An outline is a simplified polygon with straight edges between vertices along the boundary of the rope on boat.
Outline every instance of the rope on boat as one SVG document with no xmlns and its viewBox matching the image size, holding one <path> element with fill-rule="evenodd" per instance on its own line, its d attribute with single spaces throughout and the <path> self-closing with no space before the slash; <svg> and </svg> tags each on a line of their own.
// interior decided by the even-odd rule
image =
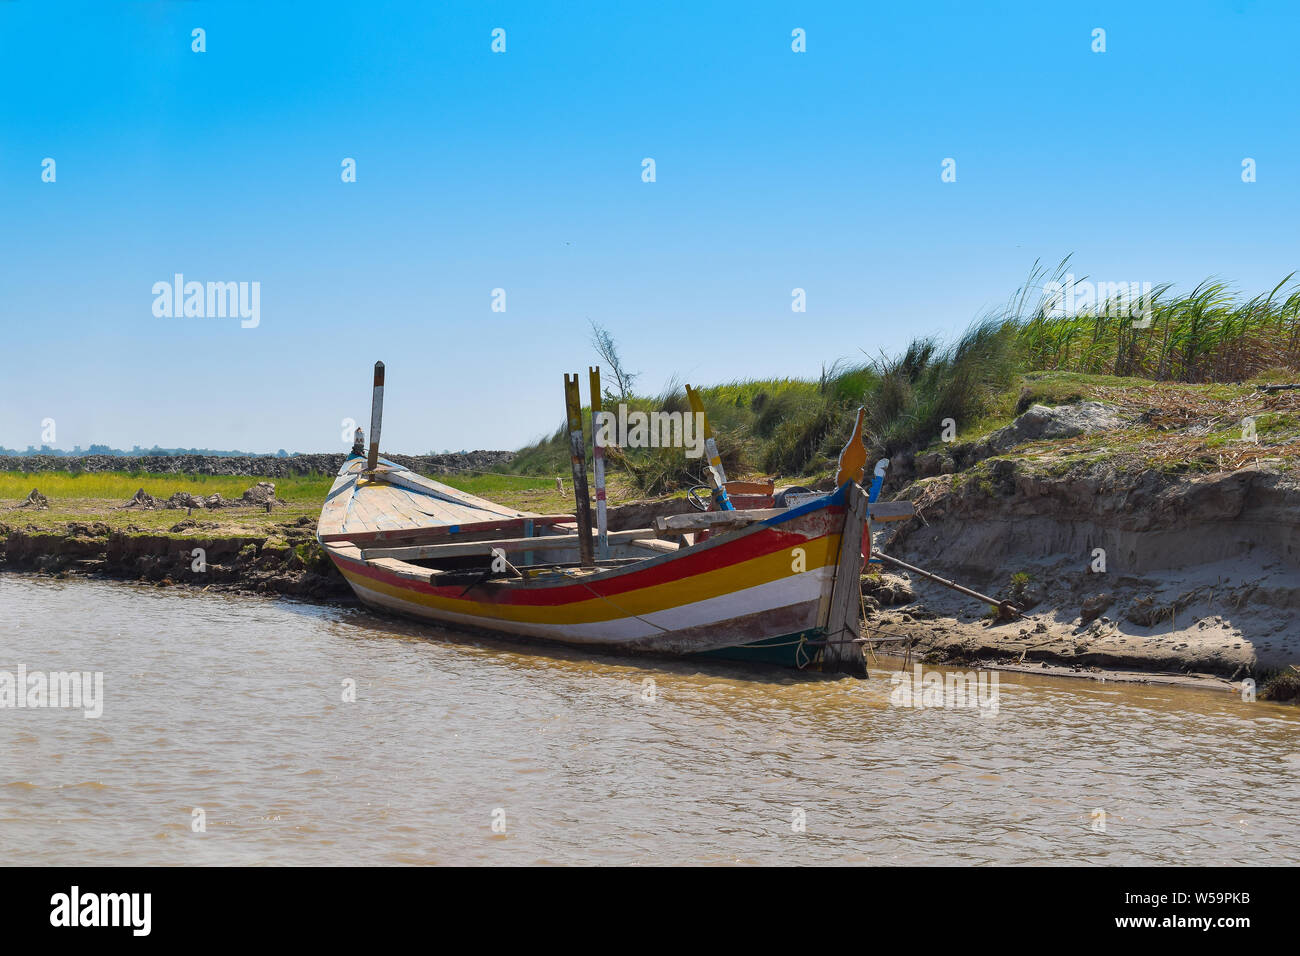
<svg viewBox="0 0 1300 956">
<path fill-rule="evenodd" d="M 861 616 L 859 620 L 865 623 L 867 616 L 867 610 L 865 602 L 865 595 L 859 587 L 859 591 L 861 610 Z M 872 663 L 878 666 L 878 662 L 870 643 L 865 644 L 866 652 Z M 878 487 L 874 490 L 878 493 Z M 873 482 L 873 489 L 875 487 Z"/>
<path fill-rule="evenodd" d="M 672 633 L 669 629 L 660 626 L 651 621 L 621 607 L 605 596 L 600 594 L 585 581 L 574 579 L 596 597 L 604 601 L 624 615 L 632 617 L 657 629 L 664 633 Z M 567 569 L 558 569 L 564 574 L 571 577 L 573 576 L 572 572 Z"/>
<path fill-rule="evenodd" d="M 797 640 L 779 643 L 768 643 L 745 645 L 734 645 L 728 650 L 760 650 L 765 651 L 773 648 L 796 647 L 795 655 L 797 669 L 803 670 L 813 662 L 807 651 L 808 647 L 824 647 L 832 645 L 849 644 L 865 645 L 869 653 L 872 643 L 912 639 L 910 635 L 874 638 L 859 637 L 848 641 L 809 641 L 805 634 L 801 634 Z M 592 588 L 588 582 L 576 578 L 573 571 L 566 569 L 556 569 L 584 587 L 594 596 L 605 602 L 623 614 L 655 628 L 664 633 L 671 633 L 671 631 L 641 616 L 627 610 Z M 865 601 L 863 607 L 865 613 Z"/>
<path fill-rule="evenodd" d="M 800 635 L 798 640 L 780 644 L 744 645 L 737 645 L 729 649 L 745 649 L 764 650 L 775 647 L 796 646 L 796 665 L 799 670 L 805 669 L 812 661 L 805 648 L 809 645 L 805 635 Z M 623 608 L 605 596 L 600 594 L 585 581 L 576 581 L 591 593 L 624 614 L 656 628 L 664 633 L 672 633 L 669 629 L 660 626 L 638 615 Z M 565 570 L 565 574 L 572 577 L 571 572 Z"/>
<path fill-rule="evenodd" d="M 796 647 L 795 656 L 797 669 L 802 670 L 813 662 L 806 649 L 810 644 L 805 635 L 800 635 L 799 639 L 775 644 L 770 643 L 742 645 L 733 645 L 726 650 L 760 650 L 765 651 L 769 649 L 793 646 Z"/>
</svg>

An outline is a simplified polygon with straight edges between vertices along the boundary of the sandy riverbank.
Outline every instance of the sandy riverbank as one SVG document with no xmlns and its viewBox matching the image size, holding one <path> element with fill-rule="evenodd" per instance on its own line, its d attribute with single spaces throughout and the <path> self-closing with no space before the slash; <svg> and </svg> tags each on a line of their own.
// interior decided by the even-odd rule
<svg viewBox="0 0 1300 956">
<path fill-rule="evenodd" d="M 1300 513 L 1300 483 L 1287 475 L 1254 467 L 1206 475 L 1130 475 L 1103 463 L 1082 466 L 1067 477 L 1037 474 L 1015 461 L 997 464 L 998 483 L 991 488 L 976 477 L 944 476 L 915 483 L 903 493 L 914 500 L 919 517 L 880 536 L 878 543 L 884 552 L 1026 608 L 1021 620 L 997 621 L 983 604 L 910 574 L 887 571 L 865 581 L 868 632 L 909 635 L 917 653 L 935 661 L 1039 667 L 1048 664 L 1083 674 L 1130 672 L 1265 682 L 1300 666 Z"/>
</svg>

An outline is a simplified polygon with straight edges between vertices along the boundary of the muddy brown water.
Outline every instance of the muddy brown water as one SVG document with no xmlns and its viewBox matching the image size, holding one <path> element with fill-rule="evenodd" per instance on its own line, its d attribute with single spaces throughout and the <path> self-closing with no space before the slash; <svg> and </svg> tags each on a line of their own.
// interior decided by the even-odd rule
<svg viewBox="0 0 1300 956">
<path fill-rule="evenodd" d="M 115 583 L 0 575 L 0 672 L 102 671 L 103 716 L 62 708 L 0 708 L 0 863 L 13 864 L 739 863 L 744 864 L 1295 863 L 1300 858 L 1300 710 L 1207 691 L 1000 674 L 997 708 L 902 708 L 884 665 L 867 682 L 729 667 L 581 656 L 453 635 L 355 610 Z M 356 682 L 356 702 L 343 701 L 345 680 Z"/>
</svg>

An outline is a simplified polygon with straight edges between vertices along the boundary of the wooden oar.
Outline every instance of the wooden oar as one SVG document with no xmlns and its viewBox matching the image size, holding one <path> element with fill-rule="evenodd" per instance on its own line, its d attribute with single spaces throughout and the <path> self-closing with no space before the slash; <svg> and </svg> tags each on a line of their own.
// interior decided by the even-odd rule
<svg viewBox="0 0 1300 956">
<path fill-rule="evenodd" d="M 876 550 L 873 555 L 885 562 L 905 569 L 960 593 L 977 599 L 996 608 L 1001 619 L 1013 619 L 1023 616 L 1022 610 L 1011 601 L 1001 601 L 960 585 L 952 581 L 909 564 Z"/>
</svg>

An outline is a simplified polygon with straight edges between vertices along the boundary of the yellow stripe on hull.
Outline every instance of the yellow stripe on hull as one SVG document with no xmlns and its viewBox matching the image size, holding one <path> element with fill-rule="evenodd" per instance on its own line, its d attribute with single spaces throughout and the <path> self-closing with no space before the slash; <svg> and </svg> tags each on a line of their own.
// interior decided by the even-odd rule
<svg viewBox="0 0 1300 956">
<path fill-rule="evenodd" d="M 824 576 L 811 573 L 819 569 L 833 567 L 839 551 L 840 535 L 829 535 L 801 543 L 803 571 L 794 571 L 796 559 L 788 548 L 731 565 L 605 597 L 594 595 L 587 599 L 555 605 L 516 605 L 448 597 L 419 591 L 398 581 L 380 580 L 353 571 L 345 560 L 336 561 L 351 586 L 382 594 L 409 604 L 464 617 L 494 621 L 569 626 L 609 621 L 632 616 L 645 616 L 719 597 L 807 573 L 811 600 L 817 598 L 814 589 L 823 590 Z M 488 583 L 481 587 L 501 587 Z"/>
</svg>

